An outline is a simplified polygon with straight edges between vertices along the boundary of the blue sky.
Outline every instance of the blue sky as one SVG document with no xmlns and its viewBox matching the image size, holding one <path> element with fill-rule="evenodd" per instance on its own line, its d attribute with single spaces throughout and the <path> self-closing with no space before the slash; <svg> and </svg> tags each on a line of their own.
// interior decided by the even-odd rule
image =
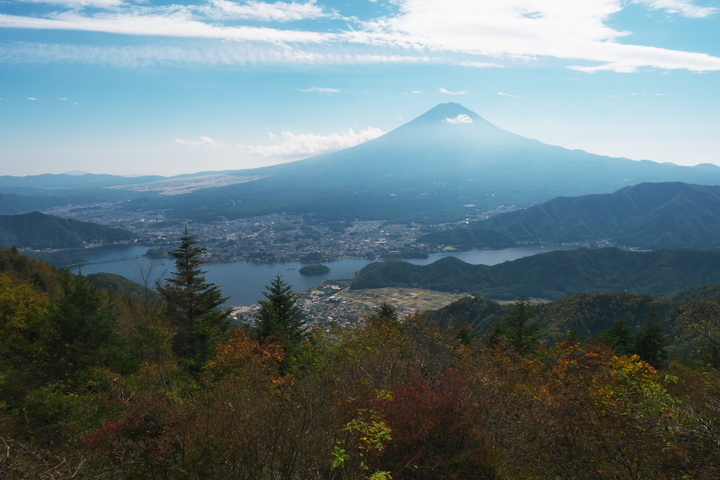
<svg viewBox="0 0 720 480">
<path fill-rule="evenodd" d="M 458 102 L 504 129 L 544 142 L 606 155 L 684 164 L 720 163 L 720 0 L 372 0 L 274 2 L 225 0 L 0 0 L 0 176 L 81 171 L 96 173 L 169 175 L 214 170 L 250 168 L 303 158 L 334 149 L 345 148 L 387 132 L 442 102 Z"/>
</svg>

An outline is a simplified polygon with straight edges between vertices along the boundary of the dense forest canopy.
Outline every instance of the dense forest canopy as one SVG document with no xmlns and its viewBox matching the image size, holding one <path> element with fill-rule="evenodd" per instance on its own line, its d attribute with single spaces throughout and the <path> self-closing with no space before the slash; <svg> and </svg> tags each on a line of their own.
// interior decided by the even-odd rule
<svg viewBox="0 0 720 480">
<path fill-rule="evenodd" d="M 141 301 L 98 288 L 86 279 L 25 257 L 13 249 L 0 251 L 0 438 L 5 448 L 0 460 L 0 476 L 9 479 L 259 479 L 561 479 L 714 479 L 720 475 L 720 410 L 715 399 L 720 385 L 718 354 L 720 343 L 720 304 L 715 287 L 654 298 L 632 293 L 579 295 L 540 306 L 519 299 L 507 305 L 469 297 L 435 314 L 402 318 L 386 303 L 359 325 L 343 328 L 331 324 L 306 330 L 294 304 L 296 297 L 279 277 L 267 289 L 263 324 L 216 330 L 208 337 L 205 323 L 186 323 L 168 303 L 175 297 L 148 296 Z M 185 329 L 181 338 L 192 342 L 178 345 L 176 334 Z"/>
</svg>

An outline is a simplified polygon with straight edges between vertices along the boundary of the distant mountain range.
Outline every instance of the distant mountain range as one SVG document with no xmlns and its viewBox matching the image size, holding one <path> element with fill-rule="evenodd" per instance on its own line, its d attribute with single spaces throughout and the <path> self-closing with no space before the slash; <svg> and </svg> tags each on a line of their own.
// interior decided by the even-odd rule
<svg viewBox="0 0 720 480">
<path fill-rule="evenodd" d="M 134 201 L 135 205 L 173 208 L 178 215 L 198 218 L 235 217 L 282 211 L 290 213 L 317 213 L 330 218 L 388 219 L 402 221 L 436 222 L 463 218 L 469 213 L 503 204 L 532 205 L 557 197 L 611 192 L 623 187 L 643 182 L 680 181 L 697 184 L 720 184 L 720 167 L 709 165 L 690 167 L 599 156 L 582 151 L 565 149 L 525 138 L 498 128 L 459 104 L 449 103 L 439 105 L 412 121 L 378 138 L 348 149 L 286 164 L 238 173 L 261 177 L 254 181 L 219 188 L 198 190 L 186 195 L 157 197 Z"/>
<path fill-rule="evenodd" d="M 621 189 L 613 193 L 575 197 L 560 197 L 526 209 L 497 215 L 485 221 L 473 223 L 467 227 L 429 234 L 420 238 L 421 243 L 487 248 L 511 246 L 520 242 L 549 243 L 553 244 L 608 241 L 621 246 L 649 249 L 681 247 L 701 249 L 720 246 L 720 186 L 691 185 L 676 182 L 672 183 L 645 183 Z"/>
<path fill-rule="evenodd" d="M 580 293 L 625 291 L 657 295 L 693 286 L 720 282 L 720 249 L 697 250 L 685 249 L 663 249 L 646 252 L 635 252 L 612 248 L 549 252 L 491 266 L 468 264 L 454 257 L 447 257 L 425 266 L 419 266 L 403 262 L 377 262 L 364 267 L 352 281 L 351 288 L 360 289 L 391 287 L 408 287 L 469 294 L 495 299 L 515 299 L 520 295 L 553 300 Z"/>
<path fill-rule="evenodd" d="M 440 104 L 412 121 L 382 136 L 355 147 L 294 162 L 256 169 L 187 175 L 173 178 L 191 182 L 198 177 L 215 177 L 211 182 L 200 181 L 192 187 L 173 189 L 174 195 L 161 195 L 169 186 L 162 177 L 74 176 L 70 175 L 27 177 L 21 181 L 14 177 L 0 177 L 0 193 L 38 193 L 38 188 L 52 195 L 61 189 L 85 189 L 93 195 L 134 198 L 126 207 L 131 209 L 166 208 L 176 217 L 193 220 L 245 217 L 270 213 L 315 213 L 329 219 L 383 219 L 432 223 L 460 219 L 498 205 L 535 205 L 559 196 L 573 196 L 612 192 L 620 188 L 645 182 L 681 182 L 702 185 L 720 185 L 720 167 L 708 164 L 690 167 L 600 156 L 577 150 L 569 150 L 522 137 L 496 127 L 473 112 L 456 103 Z M 156 187 L 141 188 L 154 182 Z M 240 177 L 235 184 L 231 177 Z"/>
<path fill-rule="evenodd" d="M 109 243 L 133 239 L 134 235 L 128 231 L 75 220 L 61 218 L 37 212 L 31 212 L 26 214 L 12 215 L 0 215 L 0 247 L 7 248 L 13 246 L 20 248 L 42 249 L 53 248 L 81 248 L 90 243 Z"/>
</svg>

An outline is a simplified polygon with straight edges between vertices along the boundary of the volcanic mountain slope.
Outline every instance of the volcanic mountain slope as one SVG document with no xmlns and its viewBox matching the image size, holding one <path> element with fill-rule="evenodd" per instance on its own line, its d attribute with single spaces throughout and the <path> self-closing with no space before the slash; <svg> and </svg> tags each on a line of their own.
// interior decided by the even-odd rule
<svg viewBox="0 0 720 480">
<path fill-rule="evenodd" d="M 502 205 L 528 206 L 544 202 L 558 196 L 573 196 L 612 192 L 623 187 L 640 183 L 678 181 L 697 184 L 720 185 L 720 167 L 709 165 L 690 167 L 599 156 L 577 150 L 569 150 L 522 137 L 499 128 L 459 104 L 449 103 L 439 105 L 408 123 L 382 136 L 355 147 L 294 162 L 256 169 L 219 172 L 206 172 L 169 178 L 155 177 L 128 178 L 99 175 L 44 175 L 26 178 L 0 177 L 0 192 L 45 195 L 75 191 L 94 197 L 96 203 L 133 198 L 127 209 L 165 208 L 176 217 L 192 220 L 212 220 L 275 213 L 315 213 L 330 219 L 385 219 L 404 221 L 436 222 L 461 219 L 491 207 Z M 157 192 L 157 186 L 170 182 L 190 182 L 193 186 L 166 196 Z M 197 181 L 201 177 L 215 181 Z"/>
<path fill-rule="evenodd" d="M 152 198 L 131 203 L 134 207 L 159 206 L 173 208 L 178 216 L 210 219 L 222 216 L 229 218 L 274 212 L 301 213 L 314 212 L 329 218 L 347 218 L 441 221 L 460 218 L 481 208 L 506 204 L 528 205 L 540 203 L 561 195 L 571 196 L 611 191 L 642 182 L 681 181 L 700 184 L 720 184 L 720 168 L 709 165 L 690 167 L 599 156 L 582 151 L 565 149 L 522 137 L 498 128 L 459 104 L 449 103 L 439 105 L 412 121 L 378 138 L 348 149 L 290 163 L 257 169 L 233 172 L 238 175 L 257 175 L 258 180 L 224 187 L 200 190 L 184 195 Z"/>
<path fill-rule="evenodd" d="M 609 241 L 622 246 L 649 249 L 679 247 L 700 249 L 720 246 L 720 186 L 691 185 L 677 182 L 667 183 L 646 183 L 621 189 L 612 194 L 594 195 L 575 197 L 560 197 L 527 209 L 497 215 L 485 221 L 472 224 L 467 228 L 440 232 L 423 237 L 421 241 L 437 244 L 476 247 L 507 246 L 519 242 L 553 243 L 592 242 Z"/>
</svg>

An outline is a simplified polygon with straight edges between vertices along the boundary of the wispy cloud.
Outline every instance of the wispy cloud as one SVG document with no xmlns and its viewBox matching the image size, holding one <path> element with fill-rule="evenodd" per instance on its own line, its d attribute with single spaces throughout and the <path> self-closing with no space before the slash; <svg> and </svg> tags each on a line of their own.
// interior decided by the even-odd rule
<svg viewBox="0 0 720 480">
<path fill-rule="evenodd" d="M 10 44 L 0 44 L 0 61 L 20 63 L 48 63 L 61 61 L 88 64 L 100 64 L 126 68 L 131 67 L 182 65 L 215 65 L 219 66 L 248 65 L 332 65 L 386 63 L 428 63 L 433 61 L 433 57 L 425 56 L 375 55 L 337 52 L 314 52 L 295 46 L 273 44 L 265 42 L 224 42 L 220 44 L 209 44 L 205 42 L 191 46 L 110 46 L 64 45 L 41 43 L 18 42 Z"/>
<path fill-rule="evenodd" d="M 241 3 L 225 0 L 211 0 L 207 6 L 202 7 L 202 11 L 217 17 L 243 19 L 258 21 L 265 21 L 286 22 L 329 17 L 334 15 L 325 12 L 312 1 L 301 3 L 291 2 L 293 3 L 279 2 L 272 3 L 253 1 Z"/>
<path fill-rule="evenodd" d="M 439 88 L 439 92 L 443 94 L 452 95 L 465 95 L 469 93 L 467 90 L 457 91 L 450 91 L 444 88 Z"/>
<path fill-rule="evenodd" d="M 645 5 L 649 8 L 657 10 L 664 10 L 672 14 L 677 14 L 689 18 L 705 18 L 718 12 L 718 8 L 712 7 L 701 7 L 694 5 L 692 1 L 676 0 L 633 0 L 633 3 Z"/>
<path fill-rule="evenodd" d="M 123 0 L 20 0 L 21 3 L 47 4 L 74 8 L 89 7 L 110 8 L 119 6 L 126 2 Z"/>
<path fill-rule="evenodd" d="M 281 133 L 284 142 L 278 145 L 266 146 L 247 146 L 251 153 L 265 157 L 276 157 L 295 158 L 323 153 L 348 148 L 373 139 L 386 133 L 378 128 L 370 127 L 357 132 L 350 128 L 346 133 L 325 135 L 319 134 L 299 134 L 285 131 Z"/>
<path fill-rule="evenodd" d="M 342 92 L 342 90 L 334 88 L 314 87 L 310 87 L 308 88 L 298 90 L 301 92 L 314 92 L 327 94 L 338 93 Z"/>
<path fill-rule="evenodd" d="M 202 136 L 196 141 L 181 139 L 176 139 L 175 142 L 183 145 L 195 147 L 226 147 L 229 146 L 219 141 L 206 136 Z"/>
<path fill-rule="evenodd" d="M 498 92 L 498 95 L 501 96 L 511 97 L 516 98 L 520 98 L 519 95 L 510 94 L 502 92 Z"/>
<path fill-rule="evenodd" d="M 466 114 L 461 114 L 453 118 L 447 118 L 443 120 L 444 123 L 453 124 L 466 124 L 473 123 L 473 119 L 469 116 Z"/>
<path fill-rule="evenodd" d="M 38 101 L 39 99 L 35 97 L 27 97 L 26 96 L 27 100 L 34 101 Z"/>
<path fill-rule="evenodd" d="M 475 68 L 504 68 L 507 66 L 502 64 L 491 62 L 466 61 L 465 61 L 461 62 L 462 67 L 463 66 Z"/>
<path fill-rule="evenodd" d="M 202 62 L 198 49 L 218 51 L 204 57 L 208 64 L 269 63 L 368 63 L 427 62 L 450 63 L 478 68 L 507 68 L 515 62 L 532 62 L 548 58 L 563 59 L 573 69 L 589 73 L 601 71 L 633 72 L 646 67 L 700 71 L 720 70 L 720 58 L 705 53 L 680 51 L 646 45 L 633 45 L 629 32 L 616 30 L 613 18 L 631 3 L 689 18 L 703 18 L 717 13 L 719 8 L 698 6 L 689 0 L 566 0 L 485 0 L 476 2 L 435 0 L 394 0 L 396 13 L 364 21 L 323 8 L 314 1 L 296 2 L 279 2 L 208 0 L 203 3 L 154 6 L 144 3 L 113 0 L 25 0 L 52 5 L 46 11 L 27 16 L 0 14 L 0 28 L 101 32 L 124 35 L 215 40 L 210 47 L 172 47 L 165 51 L 151 43 L 145 46 L 149 53 L 141 54 L 140 49 L 121 51 L 132 65 L 163 63 Z M 50 61 L 62 61 L 77 53 L 79 47 L 70 44 L 55 46 L 56 56 L 40 55 Z M 83 52 L 94 62 L 116 62 L 112 57 L 118 47 L 94 47 L 105 52 Z M 23 61 L 29 49 L 2 55 L 16 61 Z M 241 45 L 237 50 L 227 48 L 226 40 Z"/>
</svg>

